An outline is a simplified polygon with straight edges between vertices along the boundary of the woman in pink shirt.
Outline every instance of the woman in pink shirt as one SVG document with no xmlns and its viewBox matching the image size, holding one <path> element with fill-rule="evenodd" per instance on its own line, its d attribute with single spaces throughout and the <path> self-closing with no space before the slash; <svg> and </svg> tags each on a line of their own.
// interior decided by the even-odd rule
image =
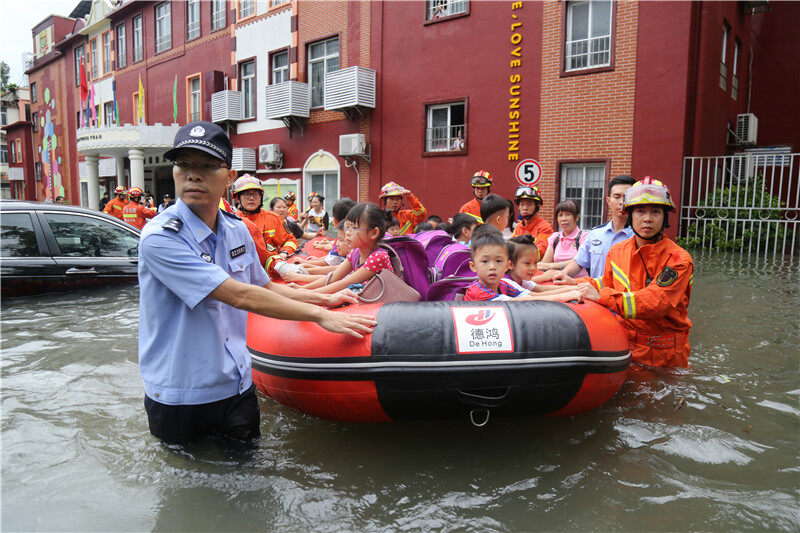
<svg viewBox="0 0 800 533">
<path fill-rule="evenodd" d="M 578 205 L 573 200 L 566 200 L 559 203 L 555 209 L 557 220 L 560 230 L 552 234 L 548 239 L 548 247 L 539 265 L 540 270 L 561 270 L 576 254 L 580 246 L 584 243 L 588 236 L 588 231 L 583 231 L 578 227 L 579 213 Z M 587 276 L 588 274 L 584 268 L 576 276 Z"/>
</svg>

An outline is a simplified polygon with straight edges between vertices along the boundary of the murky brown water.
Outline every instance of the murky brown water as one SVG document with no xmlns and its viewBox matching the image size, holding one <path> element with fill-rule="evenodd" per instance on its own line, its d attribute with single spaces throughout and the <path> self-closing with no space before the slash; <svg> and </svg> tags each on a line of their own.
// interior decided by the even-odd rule
<svg viewBox="0 0 800 533">
<path fill-rule="evenodd" d="M 719 255 L 697 257 L 692 305 L 692 371 L 658 373 L 649 381 L 629 383 L 603 408 L 572 419 L 494 419 L 481 430 L 462 420 L 364 425 L 346 425 L 313 419 L 261 398 L 263 440 L 257 450 L 243 454 L 210 444 L 190 449 L 167 449 L 150 436 L 142 405 L 142 391 L 136 361 L 137 287 L 4 302 L 2 312 L 2 530 L 500 530 L 799 530 L 800 518 L 800 355 L 799 351 L 800 273 L 797 263 Z M 674 405 L 682 396 L 686 404 L 676 411 Z"/>
</svg>

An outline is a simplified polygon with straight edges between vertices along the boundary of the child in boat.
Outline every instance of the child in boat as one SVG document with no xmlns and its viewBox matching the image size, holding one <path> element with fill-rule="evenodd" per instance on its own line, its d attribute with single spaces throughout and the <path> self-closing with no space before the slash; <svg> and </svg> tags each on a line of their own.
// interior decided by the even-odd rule
<svg viewBox="0 0 800 533">
<path fill-rule="evenodd" d="M 542 282 L 547 280 L 548 276 L 544 275 L 536 276 L 539 253 L 534 237 L 528 233 L 514 237 L 506 242 L 511 267 L 507 273 L 506 280 L 517 289 L 522 291 L 526 290 L 532 293 L 539 293 L 538 296 L 552 296 L 567 292 L 562 289 L 566 286 L 540 285 L 537 281 Z"/>
<path fill-rule="evenodd" d="M 340 223 L 344 221 L 348 212 L 356 203 L 348 197 L 343 197 L 335 202 L 331 210 L 333 221 L 333 225 L 338 229 Z M 314 248 L 326 250 L 329 251 L 336 247 L 338 238 L 333 240 L 325 237 L 314 243 Z"/>
<path fill-rule="evenodd" d="M 505 240 L 498 229 L 491 230 L 487 228 L 472 237 L 470 268 L 477 273 L 479 279 L 471 284 L 466 291 L 465 301 L 498 301 L 521 300 L 548 300 L 565 302 L 571 300 L 582 301 L 582 294 L 577 290 L 572 290 L 555 294 L 534 294 L 527 290 L 515 287 L 511 282 L 503 278 L 510 265 L 508 250 Z"/>
<path fill-rule="evenodd" d="M 478 224 L 478 222 L 476 218 L 466 213 L 458 213 L 453 217 L 451 222 L 447 225 L 447 231 L 452 236 L 455 241 L 469 246 L 473 231 Z"/>
<path fill-rule="evenodd" d="M 483 200 L 480 207 L 481 211 L 481 217 L 484 223 L 494 226 L 501 231 L 506 238 L 511 236 L 511 232 L 509 228 L 509 222 L 513 216 L 513 204 L 501 196 L 494 194 L 489 194 Z"/>
<path fill-rule="evenodd" d="M 388 234 L 391 236 L 399 236 L 401 233 L 401 228 L 400 223 L 398 219 L 393 217 L 389 223 L 386 232 Z"/>
<path fill-rule="evenodd" d="M 387 225 L 390 220 L 391 213 L 381 209 L 373 203 L 360 203 L 352 208 L 345 219 L 345 239 L 352 249 L 347 258 L 331 274 L 325 286 L 326 280 L 316 281 L 305 286 L 306 289 L 313 289 L 317 292 L 324 293 L 333 293 L 346 288 L 352 284 L 363 284 L 386 268 L 392 270 L 390 258 L 388 252 L 377 245 L 385 235 Z"/>
<path fill-rule="evenodd" d="M 299 283 L 308 283 L 323 279 L 329 273 L 334 271 L 340 263 L 345 260 L 351 249 L 345 237 L 345 233 L 344 228 L 345 222 L 343 219 L 337 226 L 338 235 L 332 250 L 322 258 L 319 258 L 297 263 L 309 273 L 303 274 L 292 272 L 288 272 L 284 275 L 283 279 L 288 282 Z"/>
</svg>

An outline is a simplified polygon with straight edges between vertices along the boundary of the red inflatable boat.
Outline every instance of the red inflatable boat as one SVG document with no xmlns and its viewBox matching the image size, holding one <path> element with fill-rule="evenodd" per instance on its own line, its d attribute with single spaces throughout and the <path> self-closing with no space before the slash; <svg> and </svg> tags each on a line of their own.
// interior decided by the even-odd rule
<svg viewBox="0 0 800 533">
<path fill-rule="evenodd" d="M 377 324 L 372 334 L 361 339 L 330 333 L 312 323 L 281 321 L 250 313 L 247 330 L 247 344 L 252 357 L 253 380 L 263 393 L 282 404 L 317 417 L 348 422 L 374 422 L 407 419 L 468 416 L 477 424 L 492 415 L 544 415 L 571 416 L 597 407 L 613 397 L 626 378 L 630 357 L 627 334 L 610 311 L 593 303 L 569 304 L 542 301 L 524 302 L 475 302 L 454 301 L 351 305 L 340 310 L 376 316 Z"/>
</svg>

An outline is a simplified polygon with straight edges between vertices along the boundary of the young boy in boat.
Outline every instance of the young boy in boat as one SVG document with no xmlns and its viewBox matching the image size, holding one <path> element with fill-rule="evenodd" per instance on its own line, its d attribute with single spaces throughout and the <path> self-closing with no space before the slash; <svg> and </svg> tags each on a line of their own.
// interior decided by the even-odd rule
<svg viewBox="0 0 800 533">
<path fill-rule="evenodd" d="M 532 293 L 536 293 L 540 296 L 551 296 L 570 291 L 576 288 L 571 287 L 548 285 L 542 285 L 536 282 L 546 281 L 545 276 L 536 276 L 538 271 L 539 251 L 536 245 L 536 240 L 531 234 L 524 234 L 512 238 L 506 242 L 511 266 L 505 278 L 511 285 L 521 291 L 528 291 Z M 578 286 L 577 291 L 586 291 L 586 287 Z M 541 300 L 550 298 L 537 298 Z"/>
<path fill-rule="evenodd" d="M 512 204 L 504 198 L 496 194 L 490 194 L 485 197 L 481 203 L 480 209 L 481 217 L 484 223 L 495 227 L 502 233 L 504 237 L 511 237 L 511 232 L 509 228 L 509 222 L 513 214 Z"/>
<path fill-rule="evenodd" d="M 566 302 L 572 300 L 582 301 L 582 296 L 579 290 L 573 289 L 555 294 L 533 294 L 527 290 L 518 288 L 504 277 L 510 266 L 508 248 L 500 231 L 490 226 L 486 228 L 479 227 L 474 231 L 472 240 L 470 268 L 478 275 L 478 280 L 472 283 L 466 291 L 465 301 L 498 301 L 521 300 L 546 300 Z"/>
</svg>

